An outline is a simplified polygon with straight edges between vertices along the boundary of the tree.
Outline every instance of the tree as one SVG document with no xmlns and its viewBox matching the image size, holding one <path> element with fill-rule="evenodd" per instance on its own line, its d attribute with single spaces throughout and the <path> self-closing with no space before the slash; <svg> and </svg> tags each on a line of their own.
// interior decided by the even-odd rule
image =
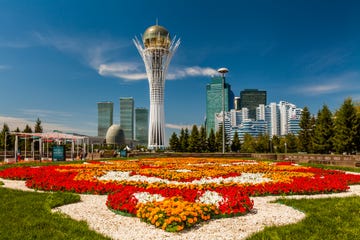
<svg viewBox="0 0 360 240">
<path fill-rule="evenodd" d="M 299 137 L 298 135 L 299 141 L 299 151 L 304 152 L 311 152 L 312 148 L 312 122 L 311 118 L 310 113 L 307 107 L 304 107 L 301 117 L 299 125 L 301 129 L 299 132 Z"/>
<path fill-rule="evenodd" d="M 359 127 L 360 123 L 359 120 L 359 116 L 354 106 L 351 98 L 347 98 L 344 102 L 340 108 L 335 114 L 334 127 L 334 135 L 333 142 L 336 153 L 346 153 L 350 154 L 358 150 L 359 150 L 359 134 L 360 136 Z"/>
<path fill-rule="evenodd" d="M 297 138 L 294 134 L 289 134 L 285 136 L 286 148 L 286 152 L 289 153 L 296 153 L 298 148 L 298 144 L 296 143 L 298 143 Z"/>
<path fill-rule="evenodd" d="M 8 125 L 5 123 L 4 122 L 2 130 L 0 134 L 0 148 L 2 152 L 5 148 L 5 143 L 6 141 L 6 150 L 10 150 L 11 140 L 10 134 L 9 133 L 10 131 Z M 5 136 L 6 136 L 6 140 L 5 141 Z"/>
<path fill-rule="evenodd" d="M 173 134 L 172 134 L 170 139 L 169 142 L 170 149 L 176 152 L 179 151 L 180 148 L 179 139 L 177 136 L 177 135 L 174 131 Z"/>
<path fill-rule="evenodd" d="M 209 152 L 216 152 L 217 148 L 216 143 L 216 139 L 215 134 L 213 129 L 211 128 L 208 139 L 207 144 L 207 148 Z"/>
<path fill-rule="evenodd" d="M 240 151 L 241 145 L 241 144 L 240 140 L 238 136 L 238 132 L 236 130 L 231 144 L 231 150 L 232 152 L 236 152 Z"/>
<path fill-rule="evenodd" d="M 314 129 L 314 135 L 313 142 L 314 152 L 317 153 L 326 154 L 332 151 L 333 147 L 333 143 L 332 143 L 334 135 L 334 125 L 332 113 L 326 105 L 324 105 L 322 109 L 318 112 L 316 121 Z"/>
<path fill-rule="evenodd" d="M 222 126 L 221 125 L 216 133 L 215 138 L 216 151 L 218 152 L 222 152 L 223 140 L 222 130 Z"/>
<path fill-rule="evenodd" d="M 192 152 L 199 152 L 200 147 L 199 145 L 200 139 L 200 135 L 198 129 L 196 125 L 193 125 L 192 130 L 190 134 L 189 141 L 189 151 Z"/>
<path fill-rule="evenodd" d="M 186 152 L 188 151 L 189 141 L 189 135 L 187 127 L 184 131 L 184 129 L 181 129 L 180 136 L 179 135 L 180 151 L 182 152 Z"/>
<path fill-rule="evenodd" d="M 37 117 L 36 123 L 34 127 L 34 132 L 37 133 L 42 133 L 43 132 L 43 128 L 42 128 L 40 119 L 38 118 Z"/>
<path fill-rule="evenodd" d="M 250 134 L 246 133 L 245 132 L 244 139 L 244 140 L 241 146 L 241 152 L 248 153 L 254 153 L 255 151 L 255 146 L 256 144 L 254 139 Z"/>
<path fill-rule="evenodd" d="M 265 153 L 270 151 L 270 140 L 269 135 L 265 135 L 261 134 L 256 138 L 255 145 L 255 151 L 261 153 Z"/>
<path fill-rule="evenodd" d="M 201 126 L 200 128 L 200 132 L 199 147 L 200 147 L 199 151 L 202 152 L 206 152 L 207 150 L 207 139 L 206 130 L 204 126 Z"/>
<path fill-rule="evenodd" d="M 275 136 L 272 136 L 271 142 L 272 148 L 273 148 L 275 153 L 277 153 L 281 152 L 280 143 L 280 138 L 278 136 L 274 135 Z"/>
<path fill-rule="evenodd" d="M 25 139 L 26 151 L 32 150 L 31 149 L 31 138 L 25 137 Z M 23 133 L 32 133 L 32 130 L 28 124 L 25 126 L 25 130 L 24 128 Z"/>
</svg>

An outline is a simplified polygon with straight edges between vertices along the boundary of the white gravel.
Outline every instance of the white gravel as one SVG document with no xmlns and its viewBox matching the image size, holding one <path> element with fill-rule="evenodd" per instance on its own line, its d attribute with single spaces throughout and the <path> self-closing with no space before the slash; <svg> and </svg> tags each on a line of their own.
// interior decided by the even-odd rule
<svg viewBox="0 0 360 240">
<path fill-rule="evenodd" d="M 267 197 L 254 197 L 254 211 L 244 216 L 212 220 L 201 224 L 191 230 L 178 233 L 169 233 L 148 224 L 141 222 L 139 218 L 133 217 L 126 217 L 118 215 L 109 210 L 105 204 L 107 196 L 103 195 L 81 195 L 81 202 L 56 208 L 52 211 L 63 213 L 77 220 L 84 220 L 89 224 L 90 228 L 113 239 L 124 239 L 128 240 L 135 239 L 205 239 L 209 240 L 216 239 L 244 239 L 254 233 L 262 230 L 267 226 L 276 226 L 289 224 L 298 222 L 304 218 L 305 214 L 290 207 L 284 205 L 270 202 L 282 197 L 269 196 Z M 360 196 L 360 185 L 352 185 L 349 191 L 343 193 L 329 194 L 289 196 L 285 198 L 318 198 Z M 22 190 L 33 191 L 25 186 L 24 181 L 16 181 L 0 179 L 5 184 L 4 187 Z"/>
</svg>

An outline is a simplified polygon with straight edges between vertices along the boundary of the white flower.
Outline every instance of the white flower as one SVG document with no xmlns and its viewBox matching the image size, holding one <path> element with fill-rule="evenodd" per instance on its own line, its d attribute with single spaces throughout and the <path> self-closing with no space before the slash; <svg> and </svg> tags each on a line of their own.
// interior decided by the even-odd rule
<svg viewBox="0 0 360 240">
<path fill-rule="evenodd" d="M 214 191 L 207 191 L 201 196 L 200 196 L 198 200 L 195 201 L 198 202 L 206 204 L 216 205 L 218 207 L 220 202 L 224 200 L 224 198 L 218 193 Z"/>
<path fill-rule="evenodd" d="M 137 199 L 139 203 L 144 203 L 156 201 L 159 202 L 159 201 L 163 201 L 165 198 L 159 194 L 151 194 L 147 192 L 138 192 L 133 194 L 133 196 Z"/>
</svg>

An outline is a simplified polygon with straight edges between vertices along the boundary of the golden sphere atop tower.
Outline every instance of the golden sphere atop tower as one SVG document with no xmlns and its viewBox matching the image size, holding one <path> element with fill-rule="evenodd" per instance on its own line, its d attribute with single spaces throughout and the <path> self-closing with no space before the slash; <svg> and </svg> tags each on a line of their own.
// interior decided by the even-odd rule
<svg viewBox="0 0 360 240">
<path fill-rule="evenodd" d="M 159 25 L 153 25 L 146 29 L 143 35 L 143 41 L 145 48 L 156 47 L 164 48 L 168 49 L 170 46 L 171 41 L 170 36 L 170 35 L 167 29 Z"/>
</svg>

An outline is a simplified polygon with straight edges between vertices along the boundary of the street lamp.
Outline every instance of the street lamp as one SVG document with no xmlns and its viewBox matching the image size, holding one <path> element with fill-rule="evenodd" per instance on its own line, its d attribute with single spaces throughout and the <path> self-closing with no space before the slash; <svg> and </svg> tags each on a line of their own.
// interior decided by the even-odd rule
<svg viewBox="0 0 360 240">
<path fill-rule="evenodd" d="M 6 150 L 7 140 L 7 133 L 5 130 L 4 134 L 5 132 L 4 146 L 4 164 L 6 161 L 6 152 L 7 148 Z"/>
<path fill-rule="evenodd" d="M 229 70 L 228 69 L 223 67 L 224 68 L 220 68 L 217 70 L 222 76 L 222 152 L 224 155 L 225 151 L 225 74 L 228 73 Z"/>
</svg>

